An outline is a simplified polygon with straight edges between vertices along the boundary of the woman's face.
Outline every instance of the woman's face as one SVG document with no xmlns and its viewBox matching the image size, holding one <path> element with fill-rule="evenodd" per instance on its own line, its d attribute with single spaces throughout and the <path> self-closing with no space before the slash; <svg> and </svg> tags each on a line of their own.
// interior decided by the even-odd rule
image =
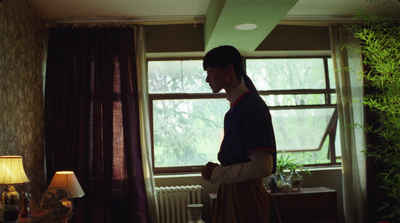
<svg viewBox="0 0 400 223">
<path fill-rule="evenodd" d="M 229 72 L 229 68 L 207 67 L 206 70 L 207 74 L 206 81 L 212 89 L 213 93 L 217 93 L 221 91 L 222 89 L 226 89 L 230 82 L 229 81 L 230 77 Z"/>
</svg>

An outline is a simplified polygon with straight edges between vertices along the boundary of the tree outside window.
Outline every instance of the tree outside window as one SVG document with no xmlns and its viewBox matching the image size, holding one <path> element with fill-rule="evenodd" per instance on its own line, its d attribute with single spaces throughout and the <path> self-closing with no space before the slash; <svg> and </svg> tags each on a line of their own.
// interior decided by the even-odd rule
<svg viewBox="0 0 400 223">
<path fill-rule="evenodd" d="M 330 165 L 340 163 L 340 151 L 337 134 L 336 96 L 335 92 L 332 67 L 330 58 L 322 57 L 313 58 L 282 58 L 274 59 L 268 58 L 246 59 L 246 68 L 248 74 L 255 84 L 262 97 L 270 107 L 277 143 L 278 152 L 288 154 L 304 165 Z M 206 74 L 202 67 L 202 60 L 186 60 L 149 60 L 148 65 L 150 109 L 151 114 L 154 167 L 155 172 L 167 172 L 198 171 L 202 165 L 209 161 L 217 162 L 217 155 L 223 136 L 223 118 L 229 108 L 229 104 L 224 93 L 212 94 L 211 90 L 205 80 Z"/>
</svg>

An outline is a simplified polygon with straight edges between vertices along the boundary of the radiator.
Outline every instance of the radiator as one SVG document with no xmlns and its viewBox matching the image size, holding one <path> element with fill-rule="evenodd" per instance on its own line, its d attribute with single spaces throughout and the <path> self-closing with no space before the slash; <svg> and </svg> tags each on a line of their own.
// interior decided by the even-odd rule
<svg viewBox="0 0 400 223">
<path fill-rule="evenodd" d="M 158 206 L 160 223 L 186 223 L 190 218 L 189 213 L 187 209 L 187 205 L 192 204 L 201 204 L 201 193 L 202 187 L 199 185 L 188 185 L 186 186 L 180 186 L 160 187 L 156 187 L 156 194 Z"/>
</svg>

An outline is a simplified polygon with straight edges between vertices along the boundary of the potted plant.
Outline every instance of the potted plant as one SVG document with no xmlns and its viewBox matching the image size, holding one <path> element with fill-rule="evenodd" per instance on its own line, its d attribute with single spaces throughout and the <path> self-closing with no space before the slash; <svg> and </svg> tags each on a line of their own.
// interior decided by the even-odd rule
<svg viewBox="0 0 400 223">
<path fill-rule="evenodd" d="M 382 219 L 387 219 L 396 222 L 400 222 L 400 133 L 400 35 L 400 26 L 398 18 L 386 17 L 384 18 L 364 12 L 358 16 L 358 20 L 363 20 L 363 23 L 349 27 L 354 36 L 360 40 L 361 44 L 358 50 L 363 56 L 363 62 L 367 71 L 362 74 L 366 85 L 367 93 L 364 98 L 363 102 L 376 119 L 365 128 L 370 138 L 375 138 L 376 140 L 369 144 L 365 152 L 366 156 L 375 162 L 374 166 L 379 172 L 377 178 L 379 182 L 378 190 L 383 191 L 383 203 L 380 209 Z"/>
<path fill-rule="evenodd" d="M 310 171 L 305 167 L 301 164 L 297 163 L 296 159 L 294 159 L 290 158 L 290 155 L 284 156 L 285 155 L 280 155 L 277 159 L 277 170 L 275 175 L 275 179 L 277 186 L 278 191 L 282 191 L 287 192 L 294 190 L 292 191 L 297 191 L 301 190 L 301 185 L 303 181 L 303 177 L 296 171 L 301 170 L 302 170 L 309 174 L 310 174 Z"/>
</svg>

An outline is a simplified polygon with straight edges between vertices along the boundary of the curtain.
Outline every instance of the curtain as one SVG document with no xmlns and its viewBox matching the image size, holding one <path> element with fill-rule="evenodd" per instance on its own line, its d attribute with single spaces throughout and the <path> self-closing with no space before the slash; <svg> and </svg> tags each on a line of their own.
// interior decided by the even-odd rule
<svg viewBox="0 0 400 223">
<path fill-rule="evenodd" d="M 56 170 L 73 170 L 85 192 L 85 197 L 74 199 L 74 208 L 75 214 L 71 222 L 80 222 L 85 223 L 94 222 L 98 223 L 119 222 L 150 222 L 143 168 L 140 131 L 139 124 L 139 98 L 134 36 L 134 28 L 129 27 L 111 28 L 94 27 L 90 28 L 50 28 L 45 88 L 45 141 L 47 173 L 49 183 Z"/>
<path fill-rule="evenodd" d="M 363 94 L 363 85 L 361 73 L 362 71 L 362 60 L 361 56 L 357 51 L 358 41 L 345 31 L 343 27 L 331 27 L 330 30 L 332 57 L 335 73 L 335 77 L 337 97 L 338 117 L 340 133 L 342 156 L 343 197 L 345 221 L 348 223 L 354 223 L 365 222 L 366 196 L 366 159 L 363 153 L 365 142 L 363 128 L 357 126 L 363 125 L 364 121 L 363 106 L 362 102 Z"/>
<path fill-rule="evenodd" d="M 149 214 L 150 212 L 151 222 L 155 223 L 159 222 L 158 216 L 159 216 L 155 191 L 155 185 L 153 173 L 152 164 L 150 131 L 149 102 L 147 85 L 148 87 L 147 70 L 147 63 L 145 54 L 146 50 L 145 45 L 144 27 L 138 27 L 136 34 L 136 48 L 137 68 L 138 72 L 139 92 L 139 107 L 140 133 L 140 137 L 142 144 L 143 162 L 144 176 L 144 180 L 146 187 L 146 193 L 148 200 Z"/>
</svg>

